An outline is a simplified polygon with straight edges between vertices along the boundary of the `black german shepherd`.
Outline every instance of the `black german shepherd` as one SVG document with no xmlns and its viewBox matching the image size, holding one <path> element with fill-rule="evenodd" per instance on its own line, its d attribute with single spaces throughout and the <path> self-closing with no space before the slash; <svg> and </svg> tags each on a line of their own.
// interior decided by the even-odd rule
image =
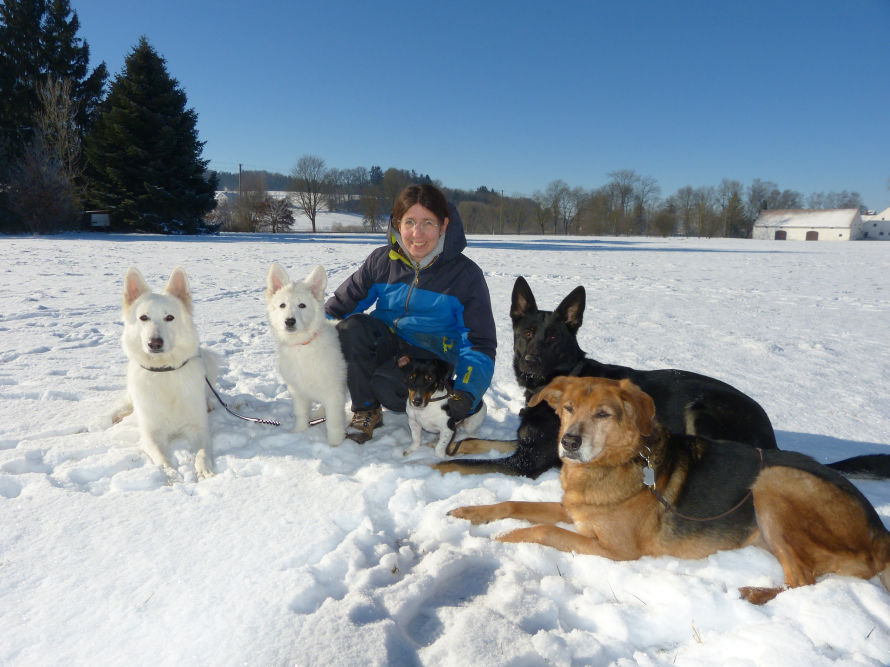
<svg viewBox="0 0 890 667">
<path fill-rule="evenodd" d="M 763 449 L 777 449 L 775 434 L 766 412 L 755 400 L 728 384 L 714 378 L 683 370 L 667 369 L 647 371 L 603 363 L 587 358 L 577 342 L 577 333 L 582 323 L 586 296 L 583 286 L 576 287 L 553 312 L 539 310 L 528 283 L 521 275 L 514 284 L 510 312 L 514 334 L 513 369 L 518 382 L 525 390 L 526 401 L 557 376 L 583 376 L 630 380 L 654 399 L 657 418 L 670 433 L 696 435 L 713 440 L 732 440 Z M 512 453 L 509 457 L 498 459 L 461 459 L 439 463 L 436 467 L 443 472 L 456 471 L 466 474 L 497 472 L 534 478 L 549 469 L 560 465 L 557 448 L 559 419 L 546 402 L 520 411 L 521 423 L 515 441 L 496 441 L 471 438 L 452 443 L 448 454 L 476 454 L 494 449 Z M 869 455 L 843 460 L 828 466 L 842 472 L 877 477 L 890 477 L 890 455 Z"/>
</svg>

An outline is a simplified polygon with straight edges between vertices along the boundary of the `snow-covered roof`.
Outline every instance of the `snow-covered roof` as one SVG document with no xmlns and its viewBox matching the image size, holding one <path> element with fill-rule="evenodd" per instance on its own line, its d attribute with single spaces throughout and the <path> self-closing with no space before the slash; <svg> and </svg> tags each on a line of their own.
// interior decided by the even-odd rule
<svg viewBox="0 0 890 667">
<path fill-rule="evenodd" d="M 854 209 L 802 210 L 789 209 L 777 210 L 762 210 L 754 226 L 773 227 L 804 227 L 812 229 L 819 228 L 850 228 L 859 216 L 859 210 Z"/>
<path fill-rule="evenodd" d="M 875 214 L 862 216 L 863 221 L 873 221 L 890 220 L 890 206 L 885 209 Z"/>
</svg>

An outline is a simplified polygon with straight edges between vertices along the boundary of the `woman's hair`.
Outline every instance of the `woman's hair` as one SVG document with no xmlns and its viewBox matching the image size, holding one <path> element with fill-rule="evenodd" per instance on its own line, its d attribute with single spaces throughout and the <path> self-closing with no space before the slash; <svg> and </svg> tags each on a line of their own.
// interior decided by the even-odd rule
<svg viewBox="0 0 890 667">
<path fill-rule="evenodd" d="M 390 219 L 394 227 L 398 228 L 403 216 L 413 205 L 419 204 L 434 213 L 441 225 L 449 215 L 449 207 L 445 195 L 436 187 L 430 184 L 408 185 L 396 199 Z"/>
</svg>

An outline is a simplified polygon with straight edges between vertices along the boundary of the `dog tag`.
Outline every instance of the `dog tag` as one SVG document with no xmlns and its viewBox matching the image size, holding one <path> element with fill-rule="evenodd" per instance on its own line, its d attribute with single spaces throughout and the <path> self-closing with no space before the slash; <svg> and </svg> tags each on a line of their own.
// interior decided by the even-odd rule
<svg viewBox="0 0 890 667">
<path fill-rule="evenodd" d="M 643 481 L 646 486 L 650 487 L 654 487 L 656 479 L 654 470 L 647 464 L 643 469 Z"/>
</svg>

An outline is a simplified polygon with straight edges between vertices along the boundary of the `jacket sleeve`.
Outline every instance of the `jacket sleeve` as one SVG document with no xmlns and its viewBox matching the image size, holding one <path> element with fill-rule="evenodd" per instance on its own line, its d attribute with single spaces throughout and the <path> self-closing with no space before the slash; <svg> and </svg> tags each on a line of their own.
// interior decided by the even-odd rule
<svg viewBox="0 0 890 667">
<path fill-rule="evenodd" d="M 473 263 L 473 278 L 468 283 L 468 288 L 461 297 L 463 308 L 462 319 L 466 329 L 459 344 L 458 361 L 455 367 L 456 378 L 454 388 L 470 393 L 477 403 L 489 387 L 493 374 L 497 343 L 495 325 L 491 307 L 490 294 L 481 269 Z"/>
<path fill-rule="evenodd" d="M 339 286 L 325 304 L 326 316 L 337 319 L 344 319 L 355 313 L 364 312 L 377 300 L 373 267 L 377 265 L 379 252 L 375 250 L 356 271 Z"/>
</svg>

